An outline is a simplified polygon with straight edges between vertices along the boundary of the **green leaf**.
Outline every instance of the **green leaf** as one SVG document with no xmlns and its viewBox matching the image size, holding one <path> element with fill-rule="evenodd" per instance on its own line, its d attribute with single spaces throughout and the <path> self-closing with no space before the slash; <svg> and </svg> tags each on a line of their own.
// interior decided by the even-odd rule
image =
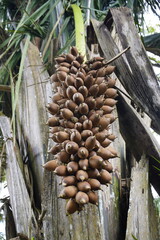
<svg viewBox="0 0 160 240">
<path fill-rule="evenodd" d="M 135 240 L 139 240 L 133 235 L 132 233 L 132 238 Z"/>
<path fill-rule="evenodd" d="M 74 15 L 75 27 L 76 42 L 76 46 L 79 52 L 84 56 L 84 57 L 86 61 L 86 48 L 85 37 L 84 22 L 82 14 L 80 7 L 75 4 L 72 4 L 71 6 L 73 10 Z"/>
<path fill-rule="evenodd" d="M 15 114 L 15 112 L 19 96 L 19 92 L 22 79 L 22 75 L 24 66 L 25 59 L 26 57 L 29 44 L 30 40 L 31 37 L 28 35 L 25 41 L 25 42 L 22 54 L 20 66 L 19 70 L 18 79 L 16 83 L 15 91 L 14 100 L 13 106 L 12 119 L 12 123 L 14 122 Z"/>
</svg>

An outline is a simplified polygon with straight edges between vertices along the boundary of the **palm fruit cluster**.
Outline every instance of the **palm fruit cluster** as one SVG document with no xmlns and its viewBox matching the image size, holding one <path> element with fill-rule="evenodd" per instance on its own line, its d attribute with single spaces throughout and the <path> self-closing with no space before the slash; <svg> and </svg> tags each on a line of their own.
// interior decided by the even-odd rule
<svg viewBox="0 0 160 240">
<path fill-rule="evenodd" d="M 71 214 L 82 209 L 84 204 L 90 203 L 98 205 L 98 197 L 97 190 L 101 189 L 101 184 L 107 184 L 111 182 L 111 178 L 112 166 L 108 159 L 118 156 L 116 152 L 109 144 L 116 138 L 109 129 L 115 118 L 112 112 L 116 103 L 117 90 L 114 88 L 115 84 L 115 80 L 109 76 L 116 68 L 113 66 L 106 65 L 103 57 L 96 57 L 84 63 L 84 57 L 77 51 L 76 47 L 72 47 L 70 53 L 61 55 L 55 59 L 56 63 L 56 72 L 50 77 L 53 85 L 54 93 L 52 98 L 52 102 L 48 104 L 47 108 L 51 115 L 47 123 L 50 128 L 51 137 L 55 143 L 49 152 L 54 155 L 54 159 L 45 164 L 44 168 L 62 177 L 62 184 L 64 187 L 60 194 L 60 198 L 68 199 L 66 206 L 66 213 Z"/>
</svg>

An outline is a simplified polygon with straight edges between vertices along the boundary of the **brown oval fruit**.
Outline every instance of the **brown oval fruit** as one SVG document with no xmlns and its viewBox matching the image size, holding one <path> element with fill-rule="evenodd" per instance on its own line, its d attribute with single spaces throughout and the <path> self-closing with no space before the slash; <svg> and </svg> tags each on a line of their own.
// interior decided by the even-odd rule
<svg viewBox="0 0 160 240">
<path fill-rule="evenodd" d="M 54 82 L 59 82 L 59 80 L 56 72 L 55 74 L 54 72 L 53 76 L 52 74 L 50 78 L 52 84 Z"/>
<path fill-rule="evenodd" d="M 66 205 L 66 210 L 67 214 L 72 214 L 77 211 L 79 210 L 79 206 L 75 201 L 74 199 L 69 199 Z"/>
<path fill-rule="evenodd" d="M 96 142 L 96 137 L 95 136 L 91 136 L 87 138 L 85 142 L 85 146 L 87 150 L 88 149 L 90 152 L 93 148 L 94 149 Z"/>
<path fill-rule="evenodd" d="M 89 154 L 88 150 L 84 147 L 80 147 L 78 150 L 78 156 L 82 159 L 84 159 L 88 157 L 89 155 Z"/>
<path fill-rule="evenodd" d="M 56 175 L 61 176 L 67 176 L 68 172 L 67 171 L 67 167 L 65 165 L 61 165 L 57 167 L 56 168 L 54 171 L 56 174 Z"/>
<path fill-rule="evenodd" d="M 56 71 L 60 71 L 64 72 L 69 73 L 69 68 L 64 66 L 59 66 Z"/>
<path fill-rule="evenodd" d="M 80 67 L 80 71 L 77 72 L 76 77 L 78 77 L 84 80 L 85 78 L 86 73 L 85 72 L 82 67 L 81 69 Z"/>
<path fill-rule="evenodd" d="M 106 170 L 110 173 L 113 171 L 113 168 L 111 163 L 107 160 L 105 160 L 102 165 L 102 168 Z"/>
<path fill-rule="evenodd" d="M 78 77 L 76 77 L 74 84 L 77 89 L 84 85 L 84 82 L 82 78 Z"/>
<path fill-rule="evenodd" d="M 106 131 L 101 131 L 97 133 L 96 132 L 95 136 L 97 140 L 101 143 L 102 142 L 106 139 L 107 135 L 108 135 Z"/>
<path fill-rule="evenodd" d="M 82 94 L 78 92 L 74 94 L 73 97 L 73 101 L 77 104 L 79 105 L 80 103 L 84 102 L 84 98 Z"/>
<path fill-rule="evenodd" d="M 117 95 L 117 90 L 113 88 L 108 88 L 105 93 L 108 98 L 115 98 Z"/>
<path fill-rule="evenodd" d="M 58 71 L 57 74 L 57 79 L 58 77 L 59 81 L 63 81 L 61 82 L 65 81 L 66 77 L 67 77 L 67 73 L 64 71 Z"/>
<path fill-rule="evenodd" d="M 115 66 L 109 66 L 105 67 L 105 75 L 109 75 L 115 71 Z"/>
<path fill-rule="evenodd" d="M 75 93 L 77 93 L 77 91 L 75 87 L 73 86 L 68 86 L 68 88 L 66 90 L 66 94 L 69 99 L 73 99 L 72 98 Z"/>
<path fill-rule="evenodd" d="M 63 66 L 69 68 L 70 68 L 71 64 L 66 62 L 63 62 L 58 65 Z"/>
<path fill-rule="evenodd" d="M 53 171 L 57 168 L 56 167 L 60 166 L 59 165 L 57 160 L 51 160 L 49 161 L 43 165 L 43 169 L 44 168 L 49 171 Z"/>
<path fill-rule="evenodd" d="M 102 94 L 99 98 L 98 96 L 95 100 L 96 102 L 96 108 L 99 109 L 104 105 L 104 97 Z"/>
<path fill-rule="evenodd" d="M 116 79 L 115 79 L 108 77 L 107 80 L 107 84 L 108 88 L 110 88 L 114 87 L 116 83 Z"/>
<path fill-rule="evenodd" d="M 110 123 L 110 119 L 105 117 L 101 117 L 99 123 L 100 129 L 102 130 L 107 129 L 107 128 Z"/>
<path fill-rule="evenodd" d="M 59 196 L 59 198 L 63 198 L 66 199 L 75 197 L 78 191 L 77 187 L 73 186 L 66 186 L 68 187 L 64 187 L 64 188 L 61 192 Z"/>
<path fill-rule="evenodd" d="M 74 46 L 72 46 L 70 51 L 72 55 L 77 57 L 79 54 L 79 53 L 76 47 Z"/>
<path fill-rule="evenodd" d="M 85 102 L 88 106 L 90 110 L 93 109 L 95 109 L 96 105 L 96 102 L 94 98 L 92 97 L 94 96 L 90 96 L 86 98 L 85 101 Z"/>
<path fill-rule="evenodd" d="M 65 60 L 69 63 L 71 63 L 73 60 L 74 62 L 75 56 L 69 53 L 69 54 L 66 55 Z"/>
<path fill-rule="evenodd" d="M 76 177 L 74 176 L 67 176 L 65 177 L 64 177 L 62 181 L 62 185 L 65 186 L 76 185 L 77 183 Z"/>
<path fill-rule="evenodd" d="M 74 102 L 71 100 L 67 100 L 65 104 L 65 108 L 66 107 L 73 112 L 77 109 L 78 109 L 78 105 Z"/>
<path fill-rule="evenodd" d="M 78 182 L 77 184 L 78 190 L 83 192 L 87 192 L 91 190 L 91 186 L 90 185 L 87 181 L 82 181 L 84 182 Z"/>
<path fill-rule="evenodd" d="M 51 149 L 49 149 L 48 153 L 50 153 L 54 155 L 60 152 L 62 147 L 60 144 L 58 144 L 54 145 Z"/>
<path fill-rule="evenodd" d="M 66 108 L 62 108 L 64 109 L 61 109 L 61 114 L 64 119 L 68 120 L 72 118 L 73 116 L 73 112 L 70 110 Z"/>
<path fill-rule="evenodd" d="M 100 175 L 99 170 L 95 168 L 96 169 L 88 169 L 87 171 L 89 179 L 90 178 L 98 178 Z"/>
<path fill-rule="evenodd" d="M 60 152 L 59 151 L 58 157 L 57 155 L 58 160 L 62 162 L 63 163 L 68 163 L 70 159 L 70 154 L 69 154 L 64 150 Z"/>
<path fill-rule="evenodd" d="M 78 165 L 79 163 L 79 167 L 83 170 L 87 170 L 89 165 L 88 159 L 81 159 L 80 161 L 79 159 Z"/>
<path fill-rule="evenodd" d="M 73 75 L 67 75 L 66 79 L 65 80 L 66 85 L 69 86 L 73 86 L 75 81 L 75 77 L 74 79 Z"/>
<path fill-rule="evenodd" d="M 87 194 L 89 198 L 89 201 L 91 204 L 98 205 L 98 194 L 92 191 L 88 192 Z"/>
<path fill-rule="evenodd" d="M 111 98 L 106 98 L 104 101 L 104 105 L 109 105 L 107 106 L 113 107 L 117 102 L 115 99 Z"/>
<path fill-rule="evenodd" d="M 70 141 L 66 144 L 65 148 L 66 152 L 70 154 L 75 154 L 78 150 L 79 147 L 77 143 L 72 141 Z"/>
<path fill-rule="evenodd" d="M 107 114 L 111 113 L 114 109 L 115 108 L 105 105 L 104 105 L 100 108 L 103 110 L 104 114 Z"/>
<path fill-rule="evenodd" d="M 52 98 L 52 99 L 54 103 L 58 103 L 62 98 L 62 97 L 58 92 L 54 94 Z"/>
<path fill-rule="evenodd" d="M 48 110 L 52 115 L 53 115 L 58 113 L 59 109 L 59 105 L 55 103 L 50 103 L 46 106 Z"/>
<path fill-rule="evenodd" d="M 114 141 L 116 138 L 116 136 L 112 134 L 109 134 L 108 137 L 109 140 Z"/>
<path fill-rule="evenodd" d="M 110 141 L 107 137 L 102 143 L 101 141 L 101 146 L 105 148 L 106 147 L 108 147 L 111 142 L 111 139 Z"/>
<path fill-rule="evenodd" d="M 88 90 L 86 86 L 82 86 L 78 88 L 78 92 L 82 94 L 85 99 L 88 95 Z"/>
<path fill-rule="evenodd" d="M 69 139 L 69 134 L 67 132 L 63 131 L 60 131 L 56 133 L 58 135 L 56 136 L 58 141 L 61 143 L 64 141 Z"/>
<path fill-rule="evenodd" d="M 102 158 L 107 160 L 108 159 L 113 157 L 114 155 L 106 148 L 100 147 L 97 152 L 98 155 L 102 157 Z"/>
<path fill-rule="evenodd" d="M 99 190 L 101 186 L 101 183 L 96 179 L 88 179 L 88 181 L 87 181 L 90 185 L 91 186 L 91 190 Z"/>
<path fill-rule="evenodd" d="M 103 169 L 100 171 L 100 175 L 99 180 L 101 184 L 105 184 L 110 183 L 110 182 L 112 178 L 111 174 L 107 171 L 108 170 Z"/>
<path fill-rule="evenodd" d="M 89 119 L 90 120 L 91 120 L 94 127 L 96 127 L 99 123 L 100 119 L 100 115 L 95 113 L 96 114 L 92 114 Z"/>
<path fill-rule="evenodd" d="M 84 82 L 84 84 L 88 89 L 93 85 L 95 80 L 91 74 L 89 74 L 85 77 Z"/>
<path fill-rule="evenodd" d="M 81 205 L 85 204 L 89 202 L 89 198 L 87 194 L 83 192 L 79 191 L 76 195 L 75 199 L 77 203 Z"/>
<path fill-rule="evenodd" d="M 55 58 L 55 60 L 58 64 L 61 63 L 65 61 L 65 57 L 64 57 L 58 56 L 60 57 Z"/>
<path fill-rule="evenodd" d="M 80 53 L 76 58 L 76 59 L 81 65 L 83 63 L 84 59 L 84 58 Z"/>
<path fill-rule="evenodd" d="M 58 126 L 59 124 L 59 118 L 54 116 L 50 118 L 49 118 L 46 124 L 51 127 Z"/>
<path fill-rule="evenodd" d="M 98 94 L 99 90 L 99 85 L 97 84 L 92 85 L 89 89 L 89 94 L 92 96 L 96 96 Z"/>
<path fill-rule="evenodd" d="M 83 123 L 84 121 L 88 119 L 86 115 L 82 115 L 79 119 L 79 122 Z"/>
<path fill-rule="evenodd" d="M 76 179 L 79 181 L 84 181 L 88 179 L 88 173 L 86 171 L 82 170 L 78 170 L 76 174 Z"/>
<path fill-rule="evenodd" d="M 77 69 L 76 67 L 72 65 L 70 69 L 70 73 L 75 74 L 76 74 L 78 70 Z"/>
<path fill-rule="evenodd" d="M 86 130 L 91 130 L 93 125 L 92 126 L 92 121 L 88 119 L 87 119 L 83 122 L 82 126 L 83 124 L 83 129 Z"/>
<path fill-rule="evenodd" d="M 95 155 L 89 158 L 89 166 L 92 168 L 101 169 L 103 160 L 104 159 L 99 156 Z"/>
<path fill-rule="evenodd" d="M 84 130 L 81 132 L 81 136 L 83 140 L 86 140 L 88 137 L 93 136 L 93 132 L 90 130 Z"/>
<path fill-rule="evenodd" d="M 103 83 L 99 84 L 99 90 L 97 94 L 99 96 L 105 94 L 106 90 L 107 90 L 107 86 L 106 82 L 101 82 Z"/>
<path fill-rule="evenodd" d="M 81 132 L 83 128 L 82 123 L 78 122 L 74 124 L 76 125 L 74 126 L 76 130 L 77 129 L 80 133 Z"/>
<path fill-rule="evenodd" d="M 79 166 L 77 162 L 71 161 L 73 162 L 69 162 L 67 165 L 67 171 L 72 174 L 78 171 Z"/>
<path fill-rule="evenodd" d="M 72 63 L 72 65 L 76 67 L 77 69 L 80 68 L 81 65 L 80 64 L 77 60 L 74 60 Z"/>
<path fill-rule="evenodd" d="M 102 62 L 100 61 L 96 61 L 92 64 L 91 69 L 92 69 L 96 70 L 102 67 Z"/>
<path fill-rule="evenodd" d="M 113 123 L 116 119 L 116 117 L 112 114 L 106 114 L 104 115 L 105 117 L 110 119 L 110 123 Z"/>
<path fill-rule="evenodd" d="M 78 143 L 81 141 L 81 135 L 78 131 L 74 131 L 71 133 L 70 140 L 75 142 Z"/>
<path fill-rule="evenodd" d="M 79 113 L 83 115 L 87 115 L 89 111 L 88 105 L 85 103 L 81 103 L 78 108 Z"/>
</svg>

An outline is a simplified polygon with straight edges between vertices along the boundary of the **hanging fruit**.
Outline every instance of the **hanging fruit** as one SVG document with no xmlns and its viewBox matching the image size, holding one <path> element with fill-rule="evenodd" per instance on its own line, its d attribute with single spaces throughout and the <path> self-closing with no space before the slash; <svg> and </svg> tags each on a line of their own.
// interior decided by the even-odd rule
<svg viewBox="0 0 160 240">
<path fill-rule="evenodd" d="M 108 160 L 117 156 L 117 152 L 110 145 L 115 138 L 114 134 L 110 133 L 110 124 L 114 122 L 116 118 L 114 115 L 114 107 L 117 102 L 115 99 L 118 91 L 114 88 L 116 80 L 108 76 L 115 70 L 114 66 L 106 65 L 102 57 L 96 57 L 88 61 L 84 64 L 84 60 L 82 55 L 80 55 L 76 47 L 72 47 L 70 53 L 61 55 L 55 59 L 56 63 L 56 71 L 51 77 L 51 81 L 55 83 L 54 88 L 55 93 L 52 98 L 52 102 L 46 106 L 51 115 L 47 122 L 50 128 L 51 137 L 56 144 L 48 151 L 56 157 L 42 166 L 47 170 L 52 171 L 57 175 L 63 177 L 62 182 L 63 189 L 58 197 L 67 199 L 66 210 L 68 214 L 72 214 L 77 211 L 81 211 L 83 206 L 88 203 L 98 205 L 98 196 L 97 191 L 101 189 L 101 184 L 108 185 L 111 181 L 112 177 L 111 173 L 113 169 L 112 165 Z"/>
</svg>

